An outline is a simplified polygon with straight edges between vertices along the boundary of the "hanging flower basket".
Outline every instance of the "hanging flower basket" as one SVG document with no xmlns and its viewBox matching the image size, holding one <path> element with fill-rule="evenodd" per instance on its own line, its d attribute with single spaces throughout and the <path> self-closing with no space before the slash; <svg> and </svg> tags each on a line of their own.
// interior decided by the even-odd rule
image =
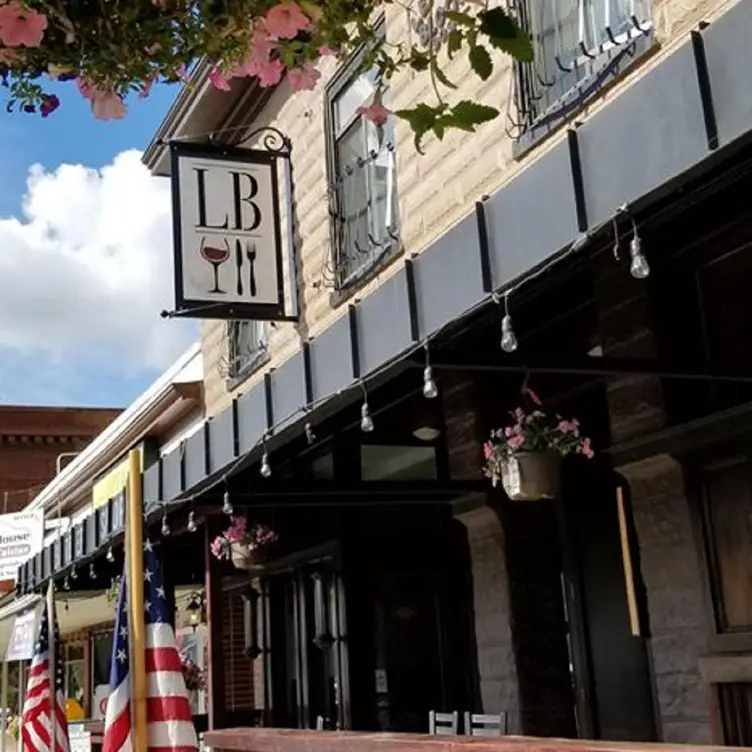
<svg viewBox="0 0 752 752">
<path fill-rule="evenodd" d="M 232 517 L 230 527 L 215 538 L 210 547 L 211 552 L 216 558 L 230 560 L 237 569 L 251 571 L 263 565 L 268 551 L 268 546 L 277 540 L 277 535 L 273 530 L 261 524 L 255 524 L 249 527 L 245 517 Z"/>
<path fill-rule="evenodd" d="M 527 413 L 519 407 L 512 415 L 514 422 L 503 428 L 491 432 L 491 437 L 484 445 L 484 474 L 490 478 L 494 487 L 501 483 L 508 497 L 514 501 L 532 501 L 555 498 L 559 493 L 561 459 L 570 454 L 579 454 L 591 459 L 594 454 L 590 439 L 581 435 L 579 422 L 575 419 L 566 420 L 557 415 L 551 416 L 540 410 Z"/>
</svg>

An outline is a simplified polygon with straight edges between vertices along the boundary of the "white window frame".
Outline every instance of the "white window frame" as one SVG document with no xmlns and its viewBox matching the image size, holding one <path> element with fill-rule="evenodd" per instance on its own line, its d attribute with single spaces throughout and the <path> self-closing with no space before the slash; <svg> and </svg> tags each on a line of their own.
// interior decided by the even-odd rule
<svg viewBox="0 0 752 752">
<path fill-rule="evenodd" d="M 253 320 L 233 320 L 228 322 L 227 328 L 228 338 L 227 346 L 228 350 L 228 376 L 232 379 L 242 378 L 255 370 L 268 355 L 268 322 Z M 243 329 L 251 328 L 251 335 L 247 338 L 252 344 L 243 352 L 239 352 L 245 338 L 242 335 Z"/>
</svg>

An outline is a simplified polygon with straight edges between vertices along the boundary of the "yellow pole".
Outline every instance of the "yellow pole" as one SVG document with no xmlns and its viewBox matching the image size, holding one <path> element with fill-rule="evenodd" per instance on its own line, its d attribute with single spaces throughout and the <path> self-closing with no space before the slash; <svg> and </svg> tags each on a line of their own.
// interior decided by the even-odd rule
<svg viewBox="0 0 752 752">
<path fill-rule="evenodd" d="M 140 456 L 138 450 L 132 450 L 129 454 L 129 467 L 127 497 L 127 578 L 129 617 L 131 640 L 130 657 L 131 685 L 134 711 L 132 733 L 133 749 L 141 751 L 148 750 L 147 725 L 147 687 L 145 665 L 145 652 L 146 642 L 144 614 L 143 545 L 143 506 Z"/>
</svg>

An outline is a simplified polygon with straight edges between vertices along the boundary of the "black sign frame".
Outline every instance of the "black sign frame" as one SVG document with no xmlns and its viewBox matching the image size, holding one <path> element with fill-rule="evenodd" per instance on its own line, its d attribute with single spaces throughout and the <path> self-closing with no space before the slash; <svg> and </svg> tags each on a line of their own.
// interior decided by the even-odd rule
<svg viewBox="0 0 752 752">
<path fill-rule="evenodd" d="M 170 143 L 174 270 L 175 311 L 162 311 L 163 318 L 177 316 L 191 318 L 228 320 L 298 321 L 298 316 L 287 315 L 285 308 L 285 283 L 281 218 L 279 198 L 278 160 L 283 159 L 290 160 L 291 146 L 289 138 L 275 128 L 265 127 L 249 135 L 248 140 L 266 131 L 261 140 L 264 149 L 249 149 L 234 147 L 174 141 Z M 225 303 L 186 299 L 183 286 L 183 253 L 180 178 L 181 157 L 201 157 L 213 160 L 262 165 L 271 167 L 273 219 L 276 233 L 275 252 L 277 267 L 277 282 L 278 302 L 274 304 L 262 303 Z"/>
</svg>

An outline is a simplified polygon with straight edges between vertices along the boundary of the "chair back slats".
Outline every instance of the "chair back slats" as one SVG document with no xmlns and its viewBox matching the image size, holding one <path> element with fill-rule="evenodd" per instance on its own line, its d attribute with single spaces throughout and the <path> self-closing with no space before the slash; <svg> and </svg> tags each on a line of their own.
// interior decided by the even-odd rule
<svg viewBox="0 0 752 752">
<path fill-rule="evenodd" d="M 507 734 L 507 714 L 504 712 L 497 714 L 472 714 L 467 711 L 464 715 L 464 733 L 473 736 L 502 736 Z"/>
<path fill-rule="evenodd" d="M 455 711 L 450 713 L 446 713 L 431 711 L 429 713 L 429 733 L 433 735 L 459 735 L 459 712 Z"/>
</svg>

